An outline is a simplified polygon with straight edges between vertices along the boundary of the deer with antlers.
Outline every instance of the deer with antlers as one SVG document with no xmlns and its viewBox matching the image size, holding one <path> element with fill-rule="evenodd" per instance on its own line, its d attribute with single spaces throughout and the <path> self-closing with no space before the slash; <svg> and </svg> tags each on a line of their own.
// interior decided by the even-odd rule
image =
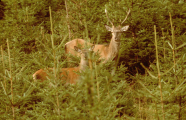
<svg viewBox="0 0 186 120">
<path fill-rule="evenodd" d="M 75 46 L 74 45 L 74 50 L 78 52 L 80 54 L 81 58 L 80 63 L 78 67 L 68 68 L 62 68 L 60 71 L 60 78 L 61 80 L 65 80 L 66 83 L 75 84 L 76 84 L 79 79 L 80 76 L 76 73 L 79 72 L 81 72 L 85 70 L 89 65 L 89 62 L 91 58 L 89 57 L 91 57 L 91 53 L 93 53 L 93 50 L 95 46 L 93 45 L 92 44 L 91 48 L 88 49 L 84 49 L 82 50 Z M 38 78 L 42 82 L 48 78 L 46 77 L 49 77 L 48 73 L 52 73 L 53 72 L 53 68 L 49 68 L 45 70 L 43 69 L 41 69 L 37 71 L 33 74 L 33 77 L 34 81 L 38 80 Z"/>
<path fill-rule="evenodd" d="M 98 52 L 100 56 L 100 59 L 103 59 L 103 63 L 104 63 L 110 60 L 114 60 L 115 62 L 115 64 L 117 60 L 120 47 L 120 40 L 122 32 L 127 31 L 129 27 L 129 25 L 127 25 L 123 27 L 120 26 L 126 21 L 126 20 L 130 12 L 130 9 L 128 10 L 126 18 L 122 21 L 121 25 L 120 25 L 117 27 L 114 26 L 114 25 L 109 18 L 107 14 L 107 10 L 105 8 L 105 11 L 107 18 L 111 24 L 113 26 L 111 27 L 107 26 L 109 25 L 105 25 L 106 29 L 112 33 L 112 37 L 110 42 L 109 45 L 105 45 L 97 44 L 95 45 L 94 52 Z M 80 39 L 75 39 L 71 41 L 70 41 L 65 44 L 65 52 L 68 53 L 69 53 L 75 56 L 81 56 L 75 51 L 73 50 L 74 46 L 79 46 L 84 47 L 86 45 L 91 45 L 91 43 L 84 41 L 86 40 Z"/>
</svg>

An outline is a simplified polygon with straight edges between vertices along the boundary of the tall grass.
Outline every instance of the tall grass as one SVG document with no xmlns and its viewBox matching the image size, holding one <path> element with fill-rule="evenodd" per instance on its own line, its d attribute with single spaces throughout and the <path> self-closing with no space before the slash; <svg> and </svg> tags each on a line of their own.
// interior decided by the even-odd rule
<svg viewBox="0 0 186 120">
<path fill-rule="evenodd" d="M 158 74 L 159 84 L 161 98 L 162 110 L 163 116 L 163 120 L 165 119 L 165 115 L 164 106 L 163 97 L 162 90 L 161 77 L 160 69 L 159 60 L 158 56 L 159 56 L 158 52 L 158 48 L 156 34 L 156 26 L 154 26 L 155 40 L 156 54 L 156 58 L 157 62 L 156 62 Z"/>
<path fill-rule="evenodd" d="M 51 33 L 52 31 L 51 38 L 52 48 L 53 52 L 53 56 L 54 60 L 53 59 L 54 65 L 54 69 L 53 69 L 55 85 L 56 87 L 58 82 L 55 80 L 57 80 L 56 69 L 56 61 L 55 57 L 56 59 L 55 50 L 54 42 L 53 31 L 53 24 L 52 20 L 51 7 L 49 7 L 50 18 L 51 28 Z M 56 91 L 56 99 L 57 109 L 58 115 L 60 115 L 60 111 L 59 98 L 58 91 Z"/>
<path fill-rule="evenodd" d="M 12 74 L 12 69 L 11 65 L 12 67 L 11 61 L 11 57 L 10 53 L 9 42 L 7 38 L 7 46 L 8 50 L 9 62 L 9 74 L 11 86 L 10 90 L 11 88 L 11 97 L 12 111 L 13 119 L 15 119 L 15 113 L 14 104 L 14 100 L 13 87 Z"/>
</svg>

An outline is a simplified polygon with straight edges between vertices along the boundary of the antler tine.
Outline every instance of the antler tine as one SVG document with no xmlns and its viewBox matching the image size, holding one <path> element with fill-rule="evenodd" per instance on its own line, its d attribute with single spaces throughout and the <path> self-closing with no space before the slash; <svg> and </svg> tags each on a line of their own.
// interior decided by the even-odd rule
<svg viewBox="0 0 186 120">
<path fill-rule="evenodd" d="M 126 17 L 121 24 L 122 25 L 126 20 L 130 12 L 130 7 L 128 13 L 127 11 L 127 16 Z"/>
<path fill-rule="evenodd" d="M 114 26 L 110 19 L 109 18 L 107 14 L 107 10 L 105 8 L 105 11 L 107 18 L 112 25 L 113 26 Z"/>
</svg>

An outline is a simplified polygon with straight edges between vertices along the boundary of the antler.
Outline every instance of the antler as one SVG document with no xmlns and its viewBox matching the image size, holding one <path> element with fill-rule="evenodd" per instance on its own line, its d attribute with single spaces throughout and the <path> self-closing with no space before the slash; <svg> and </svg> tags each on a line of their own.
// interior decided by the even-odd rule
<svg viewBox="0 0 186 120">
<path fill-rule="evenodd" d="M 105 8 L 105 12 L 107 17 L 109 21 L 112 25 L 113 27 L 114 25 L 109 18 L 107 14 L 107 10 Z"/>
<path fill-rule="evenodd" d="M 128 13 L 127 11 L 127 16 L 126 17 L 121 24 L 122 25 L 126 20 L 130 12 L 130 7 Z"/>
</svg>

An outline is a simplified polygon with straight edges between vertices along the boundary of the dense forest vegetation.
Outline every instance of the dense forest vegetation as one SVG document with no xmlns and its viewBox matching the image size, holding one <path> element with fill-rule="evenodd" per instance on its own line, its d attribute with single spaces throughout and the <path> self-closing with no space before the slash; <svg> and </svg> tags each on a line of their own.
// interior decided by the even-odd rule
<svg viewBox="0 0 186 120">
<path fill-rule="evenodd" d="M 59 119 L 67 119 L 71 120 L 82 119 L 95 119 L 100 120 L 125 119 L 129 120 L 144 119 L 148 120 L 161 119 L 165 120 L 186 119 L 186 92 L 186 57 L 186 1 L 184 0 L 85 0 L 34 0 L 30 1 L 24 0 L 4 0 L 0 2 L 0 62 L 0 119 Z M 53 80 L 52 78 L 43 82 L 34 82 L 32 76 L 34 72 L 42 68 L 54 68 L 58 69 L 67 67 L 67 55 L 64 47 L 65 43 L 76 38 L 80 38 L 95 44 L 109 44 L 112 36 L 111 32 L 107 31 L 104 25 L 106 24 L 112 27 L 105 13 L 105 8 L 108 12 L 108 16 L 116 27 L 125 19 L 127 10 L 130 9 L 130 13 L 123 26 L 129 25 L 129 29 L 122 34 L 117 66 L 113 68 L 113 60 L 103 64 L 96 62 L 99 56 L 94 56 L 92 59 L 91 67 L 80 73 L 76 73 L 81 76 L 81 83 L 65 85 L 58 79 L 58 74 L 53 76 Z M 74 66 L 78 66 L 81 58 L 72 56 L 71 62 Z M 115 70 L 115 75 L 110 75 L 113 69 Z"/>
</svg>

